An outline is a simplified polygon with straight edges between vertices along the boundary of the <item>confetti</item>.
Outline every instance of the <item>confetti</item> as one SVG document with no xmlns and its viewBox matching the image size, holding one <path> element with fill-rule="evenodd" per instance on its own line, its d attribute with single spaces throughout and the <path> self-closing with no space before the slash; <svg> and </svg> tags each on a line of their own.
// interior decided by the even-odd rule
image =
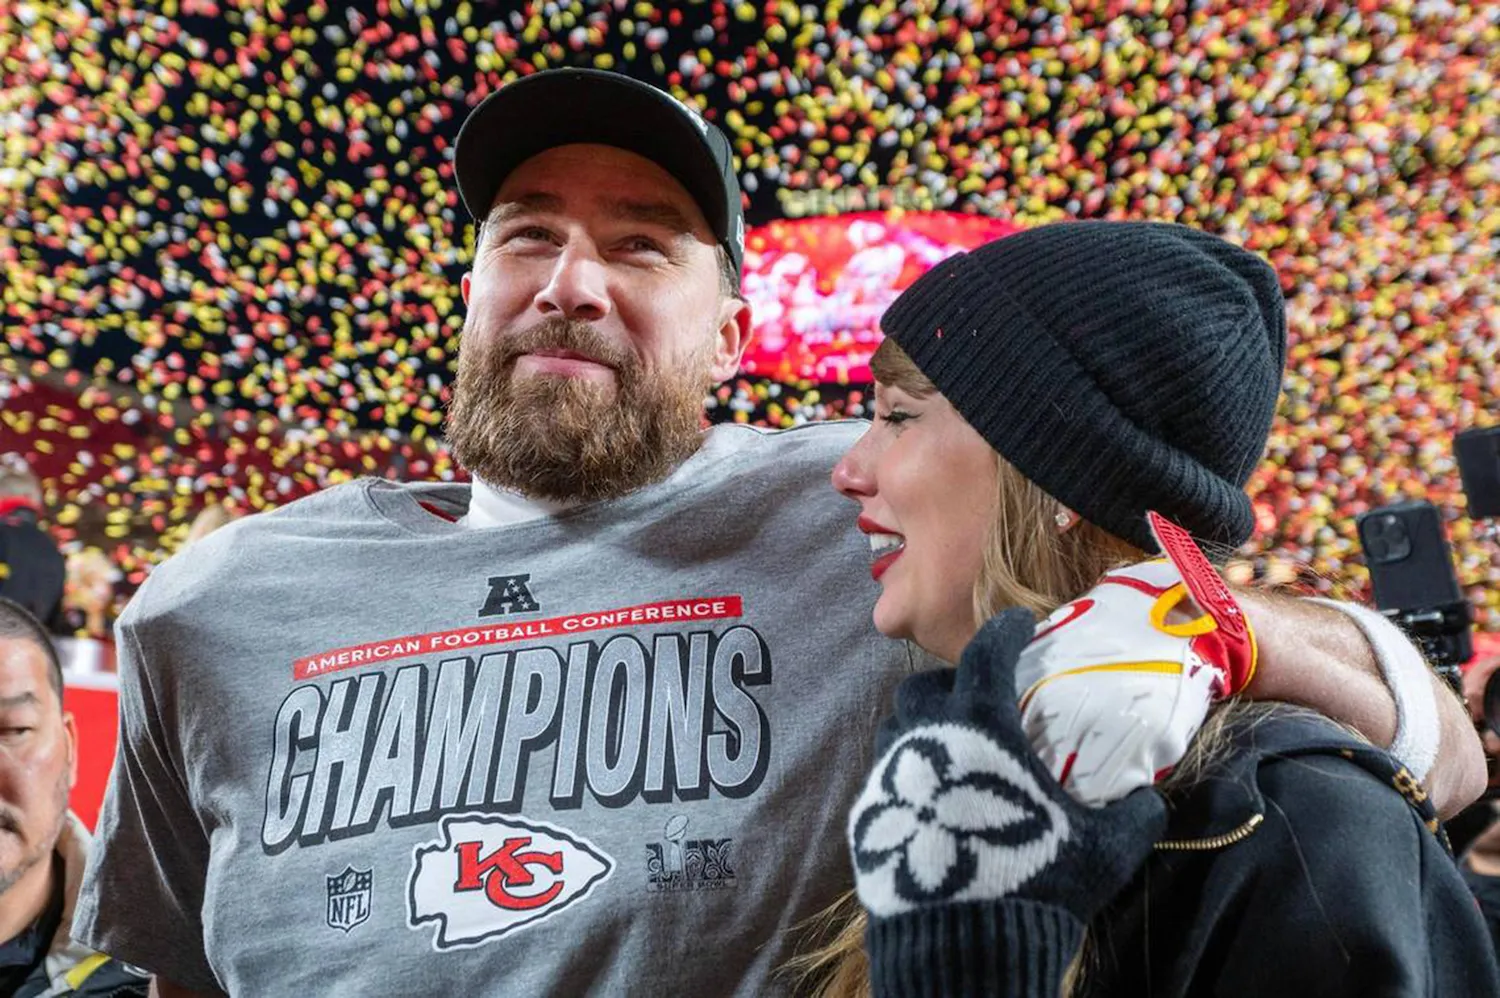
<svg viewBox="0 0 1500 998">
<path fill-rule="evenodd" d="M 1245 562 L 1263 573 L 1367 592 L 1353 524 L 1358 512 L 1401 498 L 1428 497 L 1446 512 L 1464 583 L 1485 626 L 1500 629 L 1500 543 L 1466 518 L 1450 445 L 1456 429 L 1500 422 L 1495 275 L 1500 204 L 1500 5 L 1394 2 L 1326 5 L 1123 0 L 1072 3 L 766 1 L 488 3 L 380 0 L 373 4 L 197 0 L 18 0 L 0 8 L 0 451 L 18 450 L 43 474 L 53 525 L 70 548 L 100 547 L 118 568 L 120 599 L 181 542 L 199 508 L 221 501 L 237 512 L 265 509 L 356 475 L 461 478 L 436 438 L 464 314 L 457 289 L 473 236 L 451 179 L 451 146 L 467 108 L 512 78 L 560 64 L 611 68 L 664 86 L 724 128 L 737 154 L 751 228 L 745 288 L 759 316 L 745 370 L 710 399 L 709 418 L 780 426 L 868 412 L 867 366 L 880 307 L 936 258 L 1013 227 L 1070 217 L 1172 220 L 1208 229 L 1265 254 L 1282 274 L 1292 335 L 1284 396 L 1266 460 L 1253 481 L 1260 533 Z"/>
</svg>

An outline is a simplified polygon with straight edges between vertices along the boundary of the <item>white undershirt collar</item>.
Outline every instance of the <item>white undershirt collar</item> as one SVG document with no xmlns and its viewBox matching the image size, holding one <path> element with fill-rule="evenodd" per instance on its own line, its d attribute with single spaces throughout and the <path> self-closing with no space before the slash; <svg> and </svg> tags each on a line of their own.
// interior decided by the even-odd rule
<svg viewBox="0 0 1500 998">
<path fill-rule="evenodd" d="M 458 520 L 459 525 L 468 528 L 486 528 L 515 524 L 553 515 L 577 507 L 576 501 L 542 499 L 527 496 L 513 490 L 497 488 L 485 482 L 477 476 L 471 476 L 471 500 L 467 514 Z"/>
</svg>

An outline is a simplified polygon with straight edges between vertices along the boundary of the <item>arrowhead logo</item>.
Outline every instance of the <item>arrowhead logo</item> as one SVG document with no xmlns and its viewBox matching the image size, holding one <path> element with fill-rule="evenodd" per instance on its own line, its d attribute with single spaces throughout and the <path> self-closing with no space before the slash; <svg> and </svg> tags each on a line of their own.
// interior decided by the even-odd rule
<svg viewBox="0 0 1500 998">
<path fill-rule="evenodd" d="M 508 933 L 542 921 L 588 895 L 595 885 L 608 878 L 615 865 L 612 859 L 588 841 L 564 829 L 522 817 L 472 813 L 446 816 L 440 824 L 440 839 L 415 847 L 408 893 L 410 929 L 434 923 L 433 949 L 444 950 L 477 946 Z"/>
</svg>

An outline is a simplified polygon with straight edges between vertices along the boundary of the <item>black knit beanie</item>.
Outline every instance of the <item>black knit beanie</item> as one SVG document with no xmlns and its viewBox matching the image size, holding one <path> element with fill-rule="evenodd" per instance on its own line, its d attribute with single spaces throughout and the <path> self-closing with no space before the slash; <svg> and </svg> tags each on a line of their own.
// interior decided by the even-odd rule
<svg viewBox="0 0 1500 998">
<path fill-rule="evenodd" d="M 1263 455 L 1281 383 L 1286 343 L 1283 299 L 1275 273 L 1259 256 L 1216 237 L 1184 226 L 1156 223 L 1089 221 L 1050 224 L 1016 233 L 943 261 L 911 285 L 884 314 L 880 324 L 965 419 L 1021 474 L 1087 520 L 1149 552 L 1157 547 L 1143 516 L 1152 508 L 1204 539 L 1239 546 L 1253 531 L 1253 515 L 1243 487 Z"/>
</svg>

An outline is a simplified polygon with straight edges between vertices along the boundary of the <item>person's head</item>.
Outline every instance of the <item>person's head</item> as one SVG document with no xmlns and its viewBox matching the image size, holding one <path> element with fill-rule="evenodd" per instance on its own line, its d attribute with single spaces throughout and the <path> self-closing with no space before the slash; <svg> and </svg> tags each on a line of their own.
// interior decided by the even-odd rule
<svg viewBox="0 0 1500 998">
<path fill-rule="evenodd" d="M 62 674 L 57 654 L 44 628 L 27 610 L 12 601 L 0 599 L 0 907 L 7 891 L 49 858 L 66 819 L 69 793 L 77 776 L 75 720 L 62 708 Z"/>
<path fill-rule="evenodd" d="M 706 391 L 735 372 L 749 336 L 749 310 L 738 291 L 744 237 L 739 194 L 727 138 L 666 93 L 616 74 L 558 69 L 513 82 L 480 104 L 464 124 L 455 151 L 455 169 L 464 202 L 480 224 L 471 271 L 461 281 L 467 313 L 446 435 L 460 464 L 490 483 L 551 499 L 597 499 L 618 496 L 664 477 L 698 446 Z"/>
<path fill-rule="evenodd" d="M 946 260 L 907 289 L 881 320 L 887 338 L 871 361 L 877 383 L 875 422 L 834 471 L 834 487 L 861 503 L 861 527 L 871 535 L 882 592 L 874 614 L 878 628 L 953 660 L 984 619 L 1006 606 L 1023 605 L 1042 615 L 1089 587 L 1105 569 L 1156 549 L 1144 516 L 1153 508 L 1217 548 L 1246 541 L 1253 523 L 1244 485 L 1263 452 L 1280 384 L 1286 342 L 1281 293 L 1273 271 L 1256 255 L 1182 226 L 1118 222 L 1074 222 L 1038 227 Z"/>
<path fill-rule="evenodd" d="M 191 523 L 182 543 L 183 548 L 189 546 L 231 522 L 236 518 L 235 512 L 223 503 L 215 502 L 202 508 Z"/>
<path fill-rule="evenodd" d="M 9 500 L 19 500 L 30 507 L 39 508 L 43 498 L 41 486 L 36 476 L 24 459 L 15 453 L 0 454 L 0 501 Z"/>
<path fill-rule="evenodd" d="M 1500 686 L 1493 690 L 1490 685 L 1500 683 L 1500 655 L 1490 655 L 1474 659 L 1463 671 L 1463 693 L 1473 721 L 1480 735 L 1487 763 L 1488 789 L 1492 791 L 1500 787 L 1500 731 L 1490 722 L 1491 714 L 1500 704 Z"/>
<path fill-rule="evenodd" d="M 118 570 L 103 551 L 94 547 L 87 547 L 70 554 L 66 561 L 66 575 L 64 587 L 64 602 L 66 606 L 80 610 L 87 614 L 101 614 L 107 612 L 114 600 Z"/>
</svg>

